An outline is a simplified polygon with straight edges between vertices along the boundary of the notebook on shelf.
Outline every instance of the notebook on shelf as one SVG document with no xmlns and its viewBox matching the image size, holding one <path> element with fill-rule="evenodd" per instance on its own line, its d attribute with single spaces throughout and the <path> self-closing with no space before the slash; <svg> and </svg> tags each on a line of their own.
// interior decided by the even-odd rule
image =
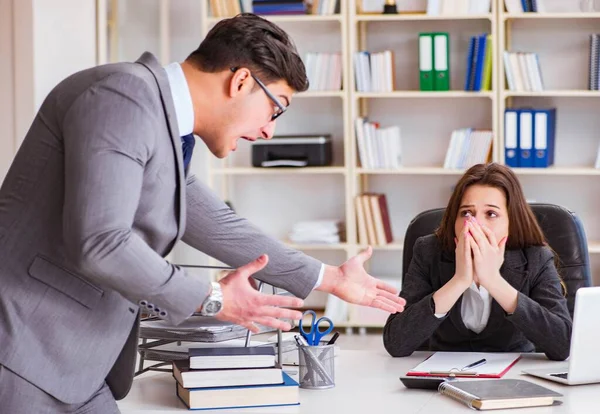
<svg viewBox="0 0 600 414">
<path fill-rule="evenodd" d="M 561 394 L 539 385 L 521 379 L 475 380 L 465 380 L 447 381 L 440 384 L 439 389 L 440 394 L 445 395 L 470 407 L 477 410 L 489 410 L 557 405 L 563 403 L 556 397 L 563 397 Z"/>
<path fill-rule="evenodd" d="M 428 358 L 406 373 L 407 376 L 462 377 L 493 378 L 501 378 L 521 357 L 521 353 L 490 353 L 468 352 L 436 352 Z"/>
</svg>

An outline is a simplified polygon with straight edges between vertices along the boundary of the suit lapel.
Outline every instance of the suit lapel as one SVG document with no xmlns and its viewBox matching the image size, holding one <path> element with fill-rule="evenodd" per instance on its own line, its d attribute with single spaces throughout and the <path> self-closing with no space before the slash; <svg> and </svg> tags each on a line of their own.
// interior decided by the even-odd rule
<svg viewBox="0 0 600 414">
<path fill-rule="evenodd" d="M 177 186 L 179 210 L 178 219 L 178 229 L 177 240 L 182 238 L 185 228 L 186 213 L 185 182 L 185 173 L 183 167 L 183 159 L 181 139 L 176 119 L 176 115 L 171 91 L 166 73 L 155 57 L 151 54 L 146 52 L 136 61 L 148 68 L 156 80 L 160 93 L 162 105 L 166 115 L 166 119 L 177 164 L 176 169 L 178 186 Z"/>
</svg>

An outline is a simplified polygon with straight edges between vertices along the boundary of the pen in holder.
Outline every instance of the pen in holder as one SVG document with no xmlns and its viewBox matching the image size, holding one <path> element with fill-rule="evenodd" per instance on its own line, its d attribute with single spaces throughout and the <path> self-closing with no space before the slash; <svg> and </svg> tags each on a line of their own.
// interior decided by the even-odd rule
<svg viewBox="0 0 600 414">
<path fill-rule="evenodd" d="M 299 384 L 301 388 L 314 389 L 325 389 L 335 387 L 334 374 L 335 350 L 334 345 L 307 345 L 299 341 L 296 337 L 298 343 L 299 359 Z"/>
</svg>

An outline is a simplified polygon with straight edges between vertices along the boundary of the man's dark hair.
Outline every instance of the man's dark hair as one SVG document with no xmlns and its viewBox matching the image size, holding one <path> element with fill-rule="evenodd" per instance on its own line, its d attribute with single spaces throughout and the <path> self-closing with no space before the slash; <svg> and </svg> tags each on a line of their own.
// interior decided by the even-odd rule
<svg viewBox="0 0 600 414">
<path fill-rule="evenodd" d="M 286 32 L 271 22 L 252 13 L 244 13 L 231 18 L 221 20 L 212 28 L 196 50 L 190 54 L 186 60 L 202 71 L 212 73 L 227 70 L 233 67 L 246 67 L 252 71 L 253 75 L 266 84 L 284 79 L 290 87 L 300 93 L 308 89 L 309 84 L 306 73 L 305 67 L 294 44 Z"/>
</svg>

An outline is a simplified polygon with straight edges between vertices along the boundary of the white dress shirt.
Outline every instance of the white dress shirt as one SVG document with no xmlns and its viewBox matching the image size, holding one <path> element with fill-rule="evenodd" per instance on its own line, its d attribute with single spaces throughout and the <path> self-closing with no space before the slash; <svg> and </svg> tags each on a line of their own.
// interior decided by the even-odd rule
<svg viewBox="0 0 600 414">
<path fill-rule="evenodd" d="M 183 136 L 193 133 L 194 123 L 194 113 L 191 95 L 184 73 L 179 63 L 174 62 L 164 67 L 166 72 L 173 99 L 177 122 L 180 135 Z M 322 283 L 325 267 L 322 263 L 317 281 L 313 289 L 315 289 Z"/>
<path fill-rule="evenodd" d="M 461 315 L 463 322 L 467 328 L 476 333 L 479 333 L 484 330 L 487 325 L 490 315 L 492 298 L 487 290 L 482 286 L 477 287 L 474 281 L 471 285 L 463 294 L 461 306 Z M 439 318 L 445 317 L 447 313 L 434 315 Z"/>
</svg>

